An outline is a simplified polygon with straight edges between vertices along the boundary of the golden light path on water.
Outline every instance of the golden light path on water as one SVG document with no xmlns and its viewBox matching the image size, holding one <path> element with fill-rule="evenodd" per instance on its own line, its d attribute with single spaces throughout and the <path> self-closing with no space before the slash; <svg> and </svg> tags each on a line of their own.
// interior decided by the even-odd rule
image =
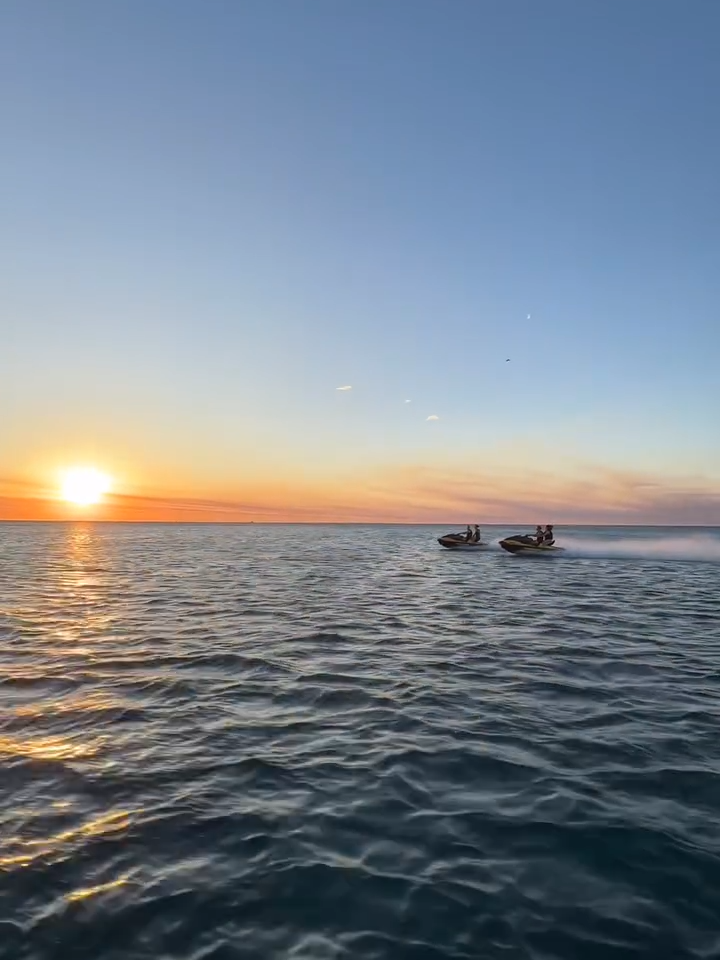
<svg viewBox="0 0 720 960">
<path fill-rule="evenodd" d="M 94 658 L 92 640 L 102 635 L 110 618 L 102 612 L 106 600 L 100 562 L 90 528 L 81 525 L 68 530 L 63 555 L 54 570 L 54 583 L 42 608 L 7 610 L 43 643 L 43 661 L 37 669 L 45 672 L 53 660 L 62 661 L 70 651 L 91 666 Z M 126 832 L 141 809 L 109 809 L 45 836 L 17 835 L 4 837 L 0 843 L 0 869 L 28 867 L 37 862 L 60 862 L 89 840 L 110 838 Z M 109 738 L 105 735 L 88 736 L 87 732 L 76 736 L 24 736 L 0 735 L 0 760 L 71 764 L 102 761 L 103 749 Z M 96 690 L 68 696 L 64 694 L 19 703 L 10 711 L 13 718 L 38 721 L 47 716 L 97 715 L 124 709 L 123 699 Z M 110 486 L 104 475 L 75 471 L 64 490 L 63 497 L 76 504 L 96 502 L 91 497 Z M 132 871 L 125 871 L 109 881 L 78 886 L 64 896 L 68 903 L 83 901 L 125 886 L 130 882 Z M 73 818 L 73 802 L 49 799 L 43 816 Z M 30 835 L 40 813 L 36 808 L 24 818 L 21 810 L 15 811 Z M 32 668 L 26 662 L 9 679 L 32 680 Z"/>
</svg>

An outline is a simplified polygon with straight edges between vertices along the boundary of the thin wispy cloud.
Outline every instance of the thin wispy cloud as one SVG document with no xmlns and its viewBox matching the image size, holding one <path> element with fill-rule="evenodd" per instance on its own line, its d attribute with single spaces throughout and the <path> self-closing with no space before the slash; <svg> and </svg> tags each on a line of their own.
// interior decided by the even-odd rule
<svg viewBox="0 0 720 960">
<path fill-rule="evenodd" d="M 348 391 L 352 390 L 352 386 L 350 385 L 343 385 L 345 386 L 340 386 L 335 389 L 338 391 Z"/>
<path fill-rule="evenodd" d="M 427 421 L 437 421 L 440 419 L 439 416 L 435 415 L 430 415 L 427 417 Z"/>
<path fill-rule="evenodd" d="M 412 516 L 416 522 L 432 522 L 441 516 L 460 523 L 465 516 L 482 516 L 490 522 L 537 523 L 539 515 L 551 517 L 557 523 L 618 523 L 706 525 L 720 524 L 720 485 L 717 480 L 689 477 L 672 479 L 624 470 L 611 470 L 595 464 L 576 464 L 565 460 L 556 471 L 534 472 L 530 478 L 522 468 L 507 469 L 495 462 L 491 467 L 469 461 L 450 470 L 441 465 L 418 463 L 378 470 L 373 477 L 373 502 L 385 515 Z"/>
<path fill-rule="evenodd" d="M 404 401 L 406 404 L 411 403 L 411 400 L 409 399 L 407 399 Z"/>
</svg>

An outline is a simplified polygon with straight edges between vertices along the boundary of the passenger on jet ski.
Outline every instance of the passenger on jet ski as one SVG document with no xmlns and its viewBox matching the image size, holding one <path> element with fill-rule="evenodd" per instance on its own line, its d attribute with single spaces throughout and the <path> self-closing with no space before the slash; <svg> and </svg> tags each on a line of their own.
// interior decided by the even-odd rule
<svg viewBox="0 0 720 960">
<path fill-rule="evenodd" d="M 479 543 L 481 539 L 481 535 L 479 526 L 475 523 L 472 538 L 472 542 Z"/>
<path fill-rule="evenodd" d="M 546 527 L 543 536 L 542 542 L 547 545 L 550 546 L 554 544 L 553 525 L 546 525 Z"/>
</svg>

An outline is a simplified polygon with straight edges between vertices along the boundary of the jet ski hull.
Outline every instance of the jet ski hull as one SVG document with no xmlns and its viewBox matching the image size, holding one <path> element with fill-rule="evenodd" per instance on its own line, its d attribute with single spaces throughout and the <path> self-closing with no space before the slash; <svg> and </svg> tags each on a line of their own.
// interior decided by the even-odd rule
<svg viewBox="0 0 720 960">
<path fill-rule="evenodd" d="M 513 536 L 500 541 L 499 544 L 502 549 L 514 555 L 535 556 L 550 556 L 563 553 L 564 549 L 556 546 L 552 543 L 537 544 L 532 537 L 526 536 Z"/>
<path fill-rule="evenodd" d="M 461 536 L 451 534 L 438 538 L 438 543 L 442 546 L 448 549 L 471 551 L 480 551 L 487 548 L 488 544 L 483 542 L 468 542 Z"/>
</svg>

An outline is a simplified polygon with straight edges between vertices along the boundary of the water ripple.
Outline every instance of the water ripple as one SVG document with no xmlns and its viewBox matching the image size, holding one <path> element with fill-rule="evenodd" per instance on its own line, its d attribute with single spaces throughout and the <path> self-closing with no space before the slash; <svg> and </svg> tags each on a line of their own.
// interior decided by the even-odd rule
<svg viewBox="0 0 720 960">
<path fill-rule="evenodd" d="M 264 958 L 390 960 L 469 958 L 707 960 L 720 956 L 717 895 L 720 885 L 720 613 L 717 534 L 705 533 L 699 554 L 686 539 L 666 543 L 657 532 L 583 534 L 565 561 L 529 563 L 501 554 L 457 556 L 439 551 L 431 528 L 40 525 L 1 525 L 0 588 L 0 959 L 16 960 L 112 960 Z"/>
</svg>

